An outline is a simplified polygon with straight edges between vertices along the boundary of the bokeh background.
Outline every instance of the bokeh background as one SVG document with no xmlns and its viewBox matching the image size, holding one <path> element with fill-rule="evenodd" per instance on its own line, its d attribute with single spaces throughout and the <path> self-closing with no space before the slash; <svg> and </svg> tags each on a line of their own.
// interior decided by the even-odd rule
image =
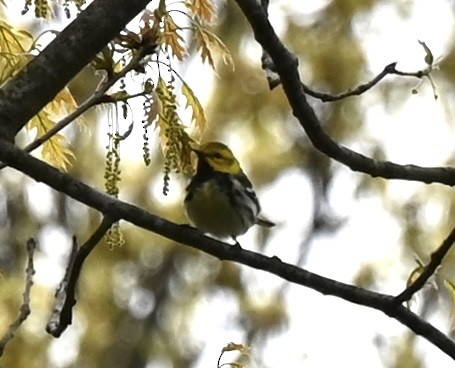
<svg viewBox="0 0 455 368">
<path fill-rule="evenodd" d="M 438 349 L 380 313 L 288 283 L 276 277 L 229 262 L 222 262 L 202 253 L 121 222 L 125 245 L 111 249 L 105 242 L 99 244 L 86 263 L 82 273 L 73 323 L 58 340 L 46 334 L 44 329 L 52 308 L 54 292 L 64 272 L 73 234 L 84 242 L 99 223 L 99 214 L 11 169 L 2 169 L 0 176 L 0 333 L 6 330 L 19 311 L 25 276 L 25 242 L 31 236 L 39 240 L 30 315 L 6 350 L 0 362 L 1 367 L 118 367 L 177 368 L 215 366 L 222 348 L 231 341 L 251 346 L 250 358 L 240 360 L 251 367 L 303 366 L 308 368 L 335 366 L 391 368 L 451 367 L 454 363 Z M 266 216 L 278 224 L 271 231 L 254 228 L 239 240 L 243 247 L 271 255 L 327 277 L 390 294 L 400 293 L 419 261 L 425 263 L 453 226 L 455 204 L 452 187 L 386 180 L 355 173 L 314 149 L 292 114 L 280 87 L 270 92 L 260 65 L 261 50 L 254 40 L 250 28 L 234 1 L 218 2 L 218 19 L 212 28 L 234 54 L 235 70 L 219 63 L 216 74 L 195 55 L 176 67 L 203 103 L 209 122 L 202 140 L 221 140 L 230 146 L 253 181 Z M 340 143 L 371 157 L 426 166 L 454 165 L 454 30 L 455 3 L 450 0 L 358 0 L 323 0 L 305 1 L 271 0 L 269 13 L 272 24 L 286 45 L 299 57 L 302 81 L 315 90 L 337 94 L 372 79 L 386 65 L 397 60 L 397 69 L 411 72 L 426 68 L 425 53 L 418 40 L 426 42 L 440 67 L 431 74 L 436 88 L 427 80 L 390 76 L 365 94 L 329 104 L 310 99 L 325 129 Z M 157 132 L 149 130 L 153 164 L 147 168 L 142 161 L 142 106 L 133 104 L 127 120 L 112 106 L 100 106 L 84 115 L 85 129 L 75 124 L 65 131 L 76 156 L 68 172 L 92 186 L 103 189 L 108 125 L 113 123 L 125 130 L 134 119 L 133 134 L 121 145 L 121 198 L 177 223 L 186 223 L 182 202 L 187 179 L 181 175 L 172 175 L 169 195 L 163 196 L 163 160 Z M 447 334 L 451 334 L 454 305 L 444 282 L 454 280 L 454 252 L 448 255 L 435 280 L 415 297 L 410 307 Z M 54 20 L 35 20 L 32 14 L 20 15 L 23 4 L 6 0 L 5 19 L 38 35 L 46 28 L 62 29 L 67 22 L 61 9 L 56 6 Z M 79 102 L 92 92 L 99 77 L 87 68 L 69 86 Z M 236 352 L 223 355 L 222 363 L 237 361 Z M 24 134 L 18 138 L 20 144 L 31 137 Z"/>
</svg>

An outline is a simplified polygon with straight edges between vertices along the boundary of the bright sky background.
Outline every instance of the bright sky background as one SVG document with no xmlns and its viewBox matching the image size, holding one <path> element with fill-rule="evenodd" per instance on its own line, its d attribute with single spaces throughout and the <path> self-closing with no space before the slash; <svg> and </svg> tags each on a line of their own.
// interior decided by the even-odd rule
<svg viewBox="0 0 455 368">
<path fill-rule="evenodd" d="M 391 357 L 379 355 L 377 345 L 385 346 L 393 350 L 406 328 L 378 312 L 298 286 L 291 285 L 286 292 L 286 300 L 290 313 L 289 328 L 269 340 L 261 355 L 267 367 L 357 367 L 384 368 Z M 315 238 L 304 266 L 310 271 L 344 282 L 351 282 L 361 266 L 366 264 L 379 265 L 383 271 L 379 287 L 380 291 L 397 294 L 404 286 L 412 265 L 401 263 L 400 227 L 391 217 L 380 198 L 366 195 L 355 199 L 355 176 L 347 168 L 339 167 L 330 195 L 336 212 L 348 219 L 335 236 Z M 437 0 L 415 0 L 409 21 L 404 22 L 396 12 L 395 2 L 380 2 L 371 18 L 359 19 L 355 27 L 369 60 L 372 76 L 390 62 L 397 61 L 401 70 L 414 71 L 425 67 L 423 50 L 416 40 L 425 41 L 436 57 L 443 56 L 446 48 L 453 41 L 454 13 L 451 1 Z M 447 124 L 448 117 L 441 102 L 434 100 L 430 84 L 426 82 L 419 89 L 419 94 L 411 96 L 400 111 L 389 112 L 382 106 L 375 103 L 374 90 L 367 93 L 373 96 L 365 99 L 365 130 L 371 137 L 383 139 L 386 155 L 395 162 L 425 165 L 442 165 L 452 151 L 454 131 Z M 308 178 L 291 169 L 272 185 L 258 192 L 265 214 L 279 223 L 264 251 L 267 255 L 276 255 L 286 262 L 294 263 L 299 256 L 302 224 L 310 223 L 311 219 L 290 215 L 289 209 L 312 204 L 313 198 Z M 244 337 L 240 328 L 234 324 L 238 306 L 229 295 L 218 292 L 208 296 L 195 311 L 192 329 L 196 343 L 205 347 L 197 367 L 215 366 L 221 348 L 229 341 L 241 343 Z M 63 246 L 46 248 L 46 244 L 70 244 L 67 234 L 51 227 L 43 232 L 43 255 L 37 261 L 36 283 L 45 286 L 58 284 L 63 270 L 63 261 L 67 251 Z M 56 367 L 65 367 L 79 353 L 73 349 L 85 327 L 83 321 L 76 321 L 69 330 L 52 344 L 50 355 Z M 311 14 L 325 5 L 326 1 L 318 0 L 306 1 L 272 0 L 270 12 L 273 24 L 281 34 L 286 26 L 281 16 L 291 8 L 296 17 Z M 283 286 L 283 281 L 274 276 L 244 267 L 242 276 L 248 280 L 252 295 L 257 295 L 258 303 L 272 297 Z M 427 342 L 421 339 L 418 348 L 426 366 L 453 367 L 453 361 Z M 30 198 L 42 198 L 42 203 L 30 202 L 31 210 L 44 216 L 53 208 L 42 204 L 51 202 L 51 192 L 43 185 L 31 182 L 28 190 Z M 205 83 L 192 83 L 191 74 L 200 77 L 200 73 L 191 73 L 201 65 L 195 62 L 189 66 L 185 77 L 201 100 L 210 96 L 212 77 Z M 387 194 L 391 199 L 410 197 L 420 185 L 395 181 L 391 183 Z M 181 200 L 183 188 L 173 182 L 170 196 L 162 198 L 164 203 Z M 449 314 L 445 311 L 434 318 L 430 321 L 445 332 L 448 325 Z M 255 229 L 251 229 L 240 241 L 245 248 L 255 249 Z M 257 45 L 251 45 L 247 52 L 258 65 L 261 51 Z M 241 143 L 234 137 L 226 137 L 226 141 L 241 156 Z M 131 160 L 140 159 L 141 152 L 124 147 L 123 153 L 135 152 Z M 427 219 L 437 218 L 441 215 L 437 205 Z M 161 195 L 162 182 L 150 190 Z M 440 83 L 439 97 L 444 99 L 444 85 Z M 148 368 L 167 368 L 166 362 Z M 256 347 L 252 346 L 253 366 Z M 353 148 L 361 149 L 361 145 L 353 144 Z M 143 133 L 137 129 L 138 138 Z"/>
</svg>

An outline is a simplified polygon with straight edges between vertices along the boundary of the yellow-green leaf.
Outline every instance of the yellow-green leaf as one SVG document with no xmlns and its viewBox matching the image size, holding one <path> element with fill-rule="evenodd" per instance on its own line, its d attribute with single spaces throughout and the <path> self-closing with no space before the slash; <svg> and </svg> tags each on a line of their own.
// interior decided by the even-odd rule
<svg viewBox="0 0 455 368">
<path fill-rule="evenodd" d="M 213 58 L 213 54 L 215 53 L 219 54 L 223 62 L 227 65 L 234 69 L 234 62 L 231 54 L 229 50 L 225 44 L 213 33 L 207 30 L 197 26 L 195 30 L 196 34 L 197 46 L 199 51 L 200 51 L 203 62 L 207 61 L 211 65 L 213 69 L 216 69 Z"/>
<path fill-rule="evenodd" d="M 419 264 L 414 270 L 412 270 L 407 280 L 407 287 L 408 287 L 413 284 L 416 280 L 421 274 L 424 270 L 424 266 Z"/>
<path fill-rule="evenodd" d="M 176 24 L 171 16 L 167 12 L 162 19 L 164 26 L 164 31 L 161 40 L 164 45 L 169 46 L 173 54 L 178 59 L 182 61 L 185 55 L 184 40 L 179 33 L 180 28 Z"/>
<path fill-rule="evenodd" d="M 177 112 L 177 107 L 176 96 L 174 92 L 172 84 L 168 84 L 161 78 L 159 78 L 156 89 L 157 102 L 159 105 L 159 110 L 158 119 L 156 119 L 156 125 L 159 131 L 161 146 L 165 156 L 165 165 L 168 169 L 168 173 L 172 171 L 175 172 L 182 172 L 187 174 L 192 172 L 191 157 L 191 142 L 193 141 L 188 135 Z"/>
<path fill-rule="evenodd" d="M 230 342 L 222 349 L 222 353 L 232 351 L 238 351 L 242 353 L 243 354 L 249 355 L 251 350 L 252 349 L 248 346 L 243 344 L 239 344 L 231 342 Z"/>
<path fill-rule="evenodd" d="M 451 281 L 447 280 L 444 280 L 444 285 L 448 291 L 449 293 L 452 305 L 451 308 L 451 319 L 450 317 L 451 323 L 451 330 L 454 331 L 455 329 L 455 283 Z"/>
<path fill-rule="evenodd" d="M 211 22 L 215 15 L 215 8 L 213 2 L 210 0 L 191 0 L 185 2 L 185 4 L 195 16 L 206 22 Z"/>
<path fill-rule="evenodd" d="M 23 29 L 19 29 L 15 28 L 7 22 L 0 20 L 0 49 L 2 52 L 17 53 L 23 53 L 27 51 L 33 42 L 33 36 L 27 31 Z"/>
<path fill-rule="evenodd" d="M 37 129 L 37 137 L 41 137 L 55 126 L 60 117 L 65 116 L 72 112 L 76 107 L 76 103 L 73 97 L 67 88 L 65 88 L 41 111 L 29 121 L 26 127 L 28 130 Z M 60 134 L 55 134 L 43 143 L 42 155 L 45 160 L 53 164 L 63 170 L 66 170 L 71 160 L 74 156 L 65 137 Z"/>
<path fill-rule="evenodd" d="M 13 27 L 5 21 L 0 21 L 0 84 L 2 84 L 19 72 L 32 57 L 27 51 L 33 43 L 33 36 L 28 32 L 21 29 L 17 29 Z"/>
<path fill-rule="evenodd" d="M 422 273 L 424 271 L 424 267 L 418 260 L 418 266 L 414 269 L 411 272 L 407 280 L 406 285 L 408 287 L 413 284 L 416 280 Z M 406 301 L 407 306 L 409 309 L 410 305 L 410 301 Z"/>
<path fill-rule="evenodd" d="M 203 107 L 191 88 L 184 81 L 182 87 L 182 92 L 185 97 L 187 101 L 186 107 L 190 107 L 192 110 L 192 121 L 195 125 L 197 132 L 197 136 L 200 136 L 204 130 L 206 125 L 206 119 Z"/>
<path fill-rule="evenodd" d="M 56 134 L 51 138 L 44 143 L 42 153 L 43 158 L 48 162 L 65 171 L 67 170 L 67 168 L 71 163 L 71 159 L 74 159 L 74 154 L 68 146 L 67 140 L 64 136 L 60 134 Z"/>
</svg>

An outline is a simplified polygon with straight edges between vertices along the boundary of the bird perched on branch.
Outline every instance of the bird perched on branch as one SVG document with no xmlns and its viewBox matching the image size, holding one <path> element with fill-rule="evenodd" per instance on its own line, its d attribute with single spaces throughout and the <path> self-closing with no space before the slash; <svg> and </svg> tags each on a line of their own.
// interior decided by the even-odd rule
<svg viewBox="0 0 455 368">
<path fill-rule="evenodd" d="M 211 142 L 203 145 L 197 149 L 193 149 L 198 158 L 197 168 L 196 172 L 187 188 L 187 194 L 184 202 L 187 214 L 190 220 L 197 229 L 205 233 L 209 233 L 219 238 L 231 237 L 237 242 L 236 237 L 243 234 L 254 224 L 269 227 L 274 226 L 273 223 L 260 217 L 260 205 L 251 184 L 231 150 L 221 142 Z"/>
</svg>

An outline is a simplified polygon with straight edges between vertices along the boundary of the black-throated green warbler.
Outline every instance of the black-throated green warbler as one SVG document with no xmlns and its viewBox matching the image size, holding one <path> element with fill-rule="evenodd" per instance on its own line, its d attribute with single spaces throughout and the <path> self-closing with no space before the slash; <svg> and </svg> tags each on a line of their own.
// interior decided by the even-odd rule
<svg viewBox="0 0 455 368">
<path fill-rule="evenodd" d="M 260 209 L 259 203 L 250 181 L 243 171 L 238 161 L 227 146 L 219 142 L 209 142 L 194 150 L 198 158 L 197 168 L 196 172 L 187 188 L 187 194 L 184 202 L 187 214 L 191 222 L 201 231 L 222 238 L 231 237 L 237 242 L 236 237 L 243 234 L 254 224 L 270 227 L 275 224 L 259 217 Z"/>
</svg>

